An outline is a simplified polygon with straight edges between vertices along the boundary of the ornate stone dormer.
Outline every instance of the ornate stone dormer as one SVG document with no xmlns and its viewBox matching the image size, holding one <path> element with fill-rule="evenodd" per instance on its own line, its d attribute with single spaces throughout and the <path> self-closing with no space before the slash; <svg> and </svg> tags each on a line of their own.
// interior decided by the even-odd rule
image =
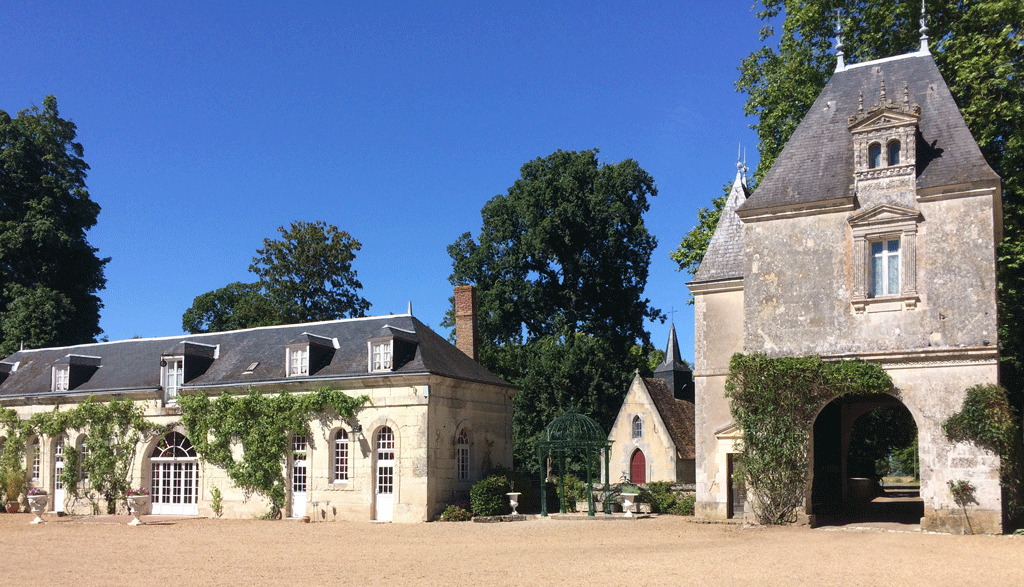
<svg viewBox="0 0 1024 587">
<path fill-rule="evenodd" d="M 862 92 L 857 113 L 848 118 L 848 128 L 853 137 L 854 159 L 854 178 L 857 195 L 863 205 L 887 203 L 909 207 L 914 204 L 916 159 L 916 136 L 921 113 L 921 106 L 909 102 L 909 89 L 905 84 L 901 102 L 887 98 L 884 78 L 881 80 L 879 101 L 865 111 Z"/>
</svg>

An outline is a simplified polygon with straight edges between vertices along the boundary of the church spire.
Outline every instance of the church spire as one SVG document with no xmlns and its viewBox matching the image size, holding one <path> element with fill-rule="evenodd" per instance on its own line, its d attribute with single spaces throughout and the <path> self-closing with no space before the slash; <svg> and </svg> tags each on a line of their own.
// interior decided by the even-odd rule
<svg viewBox="0 0 1024 587">
<path fill-rule="evenodd" d="M 837 7 L 836 14 L 836 66 L 835 71 L 840 72 L 845 69 L 844 56 L 844 46 L 842 38 L 842 27 L 840 15 L 840 11 Z"/>
</svg>

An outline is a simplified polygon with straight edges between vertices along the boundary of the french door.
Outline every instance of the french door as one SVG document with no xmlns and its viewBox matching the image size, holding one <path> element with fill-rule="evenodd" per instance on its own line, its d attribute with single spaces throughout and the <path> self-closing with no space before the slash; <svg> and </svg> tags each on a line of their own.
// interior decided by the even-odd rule
<svg viewBox="0 0 1024 587">
<path fill-rule="evenodd" d="M 375 511 L 374 519 L 378 521 L 391 521 L 393 516 L 393 506 L 396 462 L 395 455 L 395 443 L 393 431 L 388 427 L 383 427 L 377 432 L 376 444 L 375 493 Z"/>
<path fill-rule="evenodd" d="M 294 436 L 292 443 L 291 490 L 291 517 L 304 517 L 306 513 L 307 488 L 308 482 L 307 440 L 305 436 Z"/>
<path fill-rule="evenodd" d="M 198 459 L 195 449 L 184 435 L 172 431 L 164 437 L 151 454 L 151 513 L 155 515 L 198 515 Z"/>
</svg>

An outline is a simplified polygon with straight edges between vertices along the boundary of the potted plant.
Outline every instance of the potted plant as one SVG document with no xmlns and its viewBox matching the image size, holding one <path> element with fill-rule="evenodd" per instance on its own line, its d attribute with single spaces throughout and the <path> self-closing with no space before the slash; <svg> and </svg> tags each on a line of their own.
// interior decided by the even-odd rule
<svg viewBox="0 0 1024 587">
<path fill-rule="evenodd" d="M 640 493 L 640 488 L 632 483 L 625 483 L 620 486 L 620 491 L 622 499 L 622 504 L 624 512 L 624 517 L 633 517 L 632 509 L 636 500 Z"/>
<path fill-rule="evenodd" d="M 3 486 L 6 499 L 6 510 L 10 513 L 17 513 L 20 509 L 20 503 L 19 498 L 26 484 L 25 479 L 24 472 L 14 468 L 7 468 L 3 474 Z"/>
<path fill-rule="evenodd" d="M 40 516 L 47 506 L 49 499 L 49 495 L 47 491 L 36 487 L 31 487 L 26 494 L 31 512 L 35 514 L 35 518 L 29 523 L 37 524 L 46 522 Z"/>
<path fill-rule="evenodd" d="M 128 525 L 140 525 L 145 524 L 138 517 L 144 513 L 144 511 L 149 502 L 150 494 L 148 490 L 142 487 L 134 489 L 130 489 L 126 492 L 126 496 L 130 511 L 134 519 Z"/>
</svg>

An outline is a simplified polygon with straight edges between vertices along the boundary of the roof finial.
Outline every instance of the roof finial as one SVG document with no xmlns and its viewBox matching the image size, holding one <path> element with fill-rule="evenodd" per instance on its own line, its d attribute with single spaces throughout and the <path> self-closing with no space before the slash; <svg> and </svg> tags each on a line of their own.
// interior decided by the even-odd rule
<svg viewBox="0 0 1024 587">
<path fill-rule="evenodd" d="M 742 153 L 742 147 L 741 143 L 738 143 L 737 163 L 736 166 L 739 174 L 742 170 L 743 164 L 741 159 Z"/>
<path fill-rule="evenodd" d="M 880 98 L 879 103 L 884 105 L 886 98 L 886 90 L 884 82 L 884 76 L 881 80 L 880 93 Z"/>
<path fill-rule="evenodd" d="M 842 39 L 842 28 L 840 16 L 840 11 L 837 7 L 836 14 L 836 58 L 837 58 L 835 71 L 838 72 L 845 70 L 844 55 L 844 51 L 843 53 L 844 45 Z"/>
<path fill-rule="evenodd" d="M 860 92 L 859 94 L 858 113 L 862 113 L 863 111 L 863 92 Z"/>
<path fill-rule="evenodd" d="M 744 185 L 746 185 L 748 168 L 746 162 L 746 151 L 744 148 L 743 153 L 743 165 L 742 169 L 743 177 L 743 181 Z"/>
<path fill-rule="evenodd" d="M 904 109 L 907 110 L 909 109 L 909 87 L 907 83 L 905 83 L 904 92 Z"/>
<path fill-rule="evenodd" d="M 929 30 L 927 24 L 926 1 L 922 0 L 920 23 L 920 31 L 921 35 L 920 39 L 921 43 L 919 52 L 923 54 L 930 54 L 928 43 L 928 38 L 927 34 Z"/>
</svg>

